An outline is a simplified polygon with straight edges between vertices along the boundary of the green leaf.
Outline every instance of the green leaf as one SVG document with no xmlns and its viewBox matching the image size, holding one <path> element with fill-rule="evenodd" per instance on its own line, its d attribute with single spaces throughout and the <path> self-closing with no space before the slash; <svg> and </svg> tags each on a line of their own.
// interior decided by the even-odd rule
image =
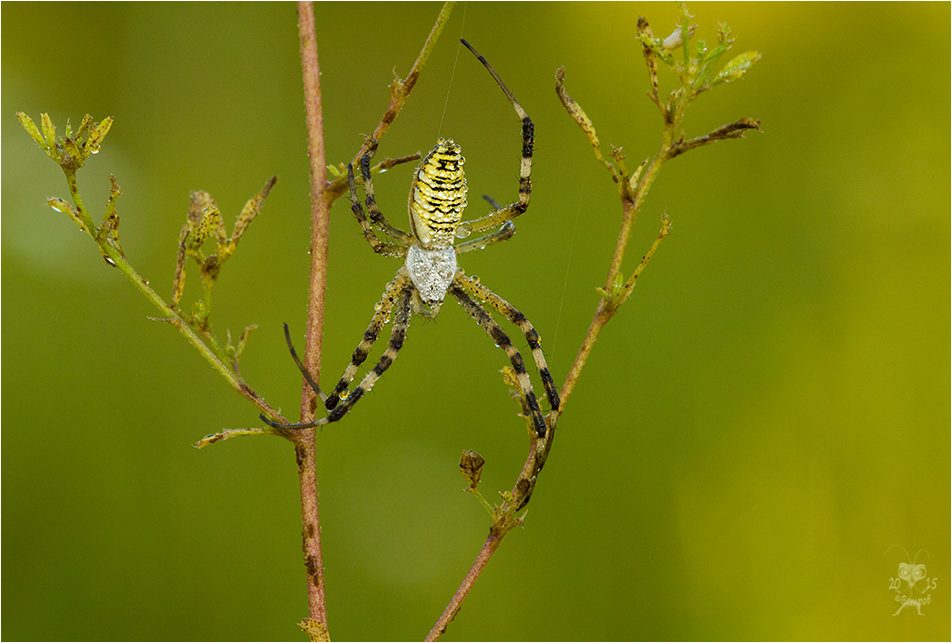
<svg viewBox="0 0 952 643">
<path fill-rule="evenodd" d="M 108 117 L 93 127 L 84 145 L 83 149 L 86 155 L 97 154 L 103 140 L 113 124 L 114 118 Z"/>
<path fill-rule="evenodd" d="M 76 132 L 75 136 L 76 140 L 82 140 L 88 135 L 89 129 L 93 122 L 91 115 L 86 114 L 81 122 L 79 127 Z"/>
<path fill-rule="evenodd" d="M 674 58 L 669 51 L 665 50 L 661 42 L 647 34 L 648 33 L 640 32 L 638 37 L 642 44 L 650 50 L 655 55 L 664 61 L 667 65 L 671 66 L 675 64 Z"/>
<path fill-rule="evenodd" d="M 712 85 L 731 82 L 738 80 L 744 76 L 754 63 L 760 60 L 761 54 L 756 51 L 748 51 L 733 57 L 724 67 L 713 80 Z"/>
<path fill-rule="evenodd" d="M 118 244 L 118 238 L 119 216 L 117 210 L 117 200 L 121 193 L 121 190 L 114 175 L 110 175 L 111 188 L 103 220 L 97 236 L 97 240 L 110 239 Z"/>
<path fill-rule="evenodd" d="M 29 116 L 22 112 L 16 114 L 19 121 L 24 128 L 41 148 L 45 151 L 48 150 L 48 145 L 36 124 Z"/>
<path fill-rule="evenodd" d="M 266 183 L 263 189 L 254 197 L 247 202 L 238 217 L 232 234 L 232 241 L 236 244 L 259 213 L 264 201 L 277 181 L 277 176 L 272 176 Z"/>
<path fill-rule="evenodd" d="M 47 149 L 51 150 L 55 149 L 56 143 L 56 135 L 55 128 L 50 117 L 47 113 L 41 113 L 41 125 L 43 134 L 47 144 Z"/>
</svg>

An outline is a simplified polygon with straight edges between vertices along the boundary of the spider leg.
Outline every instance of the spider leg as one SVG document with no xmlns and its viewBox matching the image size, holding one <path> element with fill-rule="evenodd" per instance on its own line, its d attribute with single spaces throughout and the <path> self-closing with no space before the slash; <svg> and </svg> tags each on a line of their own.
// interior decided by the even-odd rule
<svg viewBox="0 0 952 643">
<path fill-rule="evenodd" d="M 501 227 L 493 233 L 457 244 L 454 247 L 457 254 L 460 254 L 476 250 L 481 250 L 490 245 L 510 239 L 515 233 L 515 223 L 510 220 L 503 223 Z"/>
<path fill-rule="evenodd" d="M 495 209 L 493 210 L 498 210 L 503 207 L 492 197 L 484 194 L 482 197 L 485 200 Z"/>
<path fill-rule="evenodd" d="M 501 227 L 493 233 L 464 242 L 457 244 L 455 247 L 457 255 L 475 250 L 481 250 L 490 245 L 510 239 L 515 233 L 515 223 L 511 220 L 503 223 Z M 496 210 L 503 209 L 501 205 L 489 195 L 481 196 Z"/>
<path fill-rule="evenodd" d="M 508 336 L 501 327 L 481 305 L 464 288 L 458 272 L 449 289 L 449 293 L 456 297 L 467 312 L 507 354 L 509 357 L 534 427 L 539 437 L 544 437 L 546 433 L 546 426 L 521 355 L 511 342 Z"/>
<path fill-rule="evenodd" d="M 360 159 L 361 173 L 364 185 L 367 213 L 372 223 L 382 230 L 386 234 L 397 241 L 401 245 L 408 245 L 414 240 L 410 234 L 390 224 L 378 208 L 376 201 L 370 167 L 371 158 L 376 149 L 376 144 Z"/>
<path fill-rule="evenodd" d="M 355 376 L 358 368 L 366 359 L 381 330 L 389 318 L 402 289 L 406 288 L 409 281 L 402 268 L 395 279 L 388 283 L 382 297 L 375 306 L 375 313 L 365 332 L 362 340 L 354 351 L 350 363 L 345 370 L 337 384 L 328 396 L 322 397 L 326 408 L 330 410 L 334 409 L 341 400 Z"/>
<path fill-rule="evenodd" d="M 534 126 L 529 116 L 484 57 L 477 52 L 467 41 L 461 39 L 462 44 L 466 46 L 478 59 L 494 78 L 500 88 L 509 100 L 522 122 L 522 155 L 520 169 L 518 200 L 483 217 L 467 222 L 473 233 L 495 227 L 518 216 L 528 209 L 531 192 L 531 170 L 534 141 Z"/>
<path fill-rule="evenodd" d="M 413 287 L 411 283 L 407 282 L 401 284 L 401 288 L 396 296 L 397 300 L 394 306 L 394 320 L 389 345 L 373 368 L 367 372 L 356 388 L 337 406 L 324 418 L 328 423 L 340 420 L 359 400 L 365 393 L 370 391 L 378 380 L 394 361 L 403 345 L 410 318 Z"/>
<path fill-rule="evenodd" d="M 391 283 L 399 283 L 394 298 L 396 302 L 391 301 L 389 308 L 395 308 L 393 328 L 388 346 L 376 365 L 367 373 L 356 388 L 326 416 L 309 422 L 290 424 L 278 423 L 260 414 L 260 418 L 267 424 L 275 428 L 288 429 L 302 429 L 325 425 L 340 420 L 357 402 L 364 394 L 372 389 L 376 382 L 392 364 L 403 344 L 410 317 L 413 286 L 407 281 L 398 279 Z M 366 358 L 365 354 L 361 360 Z"/>
<path fill-rule="evenodd" d="M 541 346 L 541 337 L 527 318 L 518 310 L 501 297 L 477 281 L 458 271 L 455 280 L 479 299 L 484 301 L 520 328 L 524 334 L 539 372 L 551 409 L 558 410 L 560 405 L 560 400 L 558 392 L 548 368 Z"/>
<path fill-rule="evenodd" d="M 328 396 L 324 394 L 317 382 L 313 378 L 308 370 L 300 360 L 296 352 L 291 339 L 288 323 L 284 323 L 284 332 L 287 345 L 292 358 L 302 374 L 304 378 L 314 393 L 318 395 L 322 401 L 326 401 Z"/>
<path fill-rule="evenodd" d="M 351 209 L 361 228 L 365 239 L 376 253 L 389 256 L 403 257 L 406 253 L 406 244 L 398 243 L 388 243 L 381 240 L 374 231 L 372 223 L 367 219 L 356 193 L 356 183 L 352 165 L 348 163 L 348 181 L 350 192 Z M 373 193 L 371 185 L 368 200 L 372 201 Z M 369 165 L 369 158 L 366 156 L 361 159 L 368 159 Z"/>
</svg>

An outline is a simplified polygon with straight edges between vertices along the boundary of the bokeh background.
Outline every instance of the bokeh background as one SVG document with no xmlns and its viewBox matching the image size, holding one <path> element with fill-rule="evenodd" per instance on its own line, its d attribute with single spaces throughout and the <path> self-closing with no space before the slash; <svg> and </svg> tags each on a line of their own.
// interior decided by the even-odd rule
<svg viewBox="0 0 952 643">
<path fill-rule="evenodd" d="M 689 114 L 689 134 L 698 135 L 743 115 L 762 119 L 765 132 L 693 152 L 667 165 L 655 186 L 630 244 L 629 272 L 653 239 L 665 210 L 675 224 L 628 304 L 602 335 L 572 399 L 523 529 L 511 532 L 445 637 L 449 639 L 945 639 L 950 634 L 949 4 L 701 4 L 692 5 L 702 37 L 712 43 L 719 20 L 734 28 L 737 52 L 757 48 L 764 56 L 743 81 L 703 96 Z M 303 337 L 307 277 L 308 183 L 294 4 L 5 3 L 2 8 L 2 272 L 3 278 L 2 593 L 3 639 L 303 639 L 294 624 L 306 614 L 295 469 L 290 445 L 273 438 L 239 439 L 198 452 L 190 444 L 221 427 L 254 425 L 257 412 L 233 392 L 170 327 L 147 319 L 155 312 L 70 221 L 45 207 L 46 195 L 67 195 L 61 174 L 16 123 L 15 111 L 77 123 L 85 113 L 117 118 L 102 151 L 79 176 L 88 205 L 101 213 L 112 172 L 121 183 L 121 239 L 131 262 L 164 294 L 169 295 L 177 237 L 192 189 L 210 190 L 229 221 L 273 173 L 281 179 L 219 282 L 212 319 L 221 333 L 258 323 L 241 365 L 246 379 L 274 404 L 294 412 L 301 382 L 283 344 L 282 321 Z M 633 28 L 642 13 L 660 34 L 674 28 L 675 4 L 459 4 L 406 107 L 380 147 L 385 156 L 428 150 L 438 136 L 452 136 L 465 147 L 473 217 L 485 211 L 478 195 L 514 196 L 520 148 L 518 121 L 488 75 L 457 43 L 464 35 L 486 55 L 536 121 L 533 205 L 510 242 L 464 257 L 464 266 L 527 313 L 541 331 L 552 372 L 564 379 L 596 305 L 621 216 L 614 187 L 554 95 L 554 71 L 565 64 L 568 89 L 592 117 L 604 143 L 623 146 L 632 166 L 655 151 L 661 132 Z M 487 460 L 483 491 L 508 488 L 525 455 L 523 427 L 498 373 L 506 358 L 456 306 L 448 306 L 436 321 L 415 320 L 399 361 L 348 419 L 319 436 L 320 488 L 331 633 L 338 639 L 419 639 L 425 635 L 464 575 L 486 534 L 488 520 L 456 470 L 460 450 L 477 449 Z M 435 4 L 317 4 L 329 161 L 348 160 L 384 112 L 392 73 L 406 74 L 440 7 Z M 325 363 L 330 380 L 344 367 L 396 262 L 371 254 L 343 200 L 332 211 Z M 920 617 L 909 607 L 894 618 L 898 564 L 914 557 L 937 583 Z M 402 225 L 412 166 L 402 166 L 377 180 L 378 201 Z"/>
</svg>

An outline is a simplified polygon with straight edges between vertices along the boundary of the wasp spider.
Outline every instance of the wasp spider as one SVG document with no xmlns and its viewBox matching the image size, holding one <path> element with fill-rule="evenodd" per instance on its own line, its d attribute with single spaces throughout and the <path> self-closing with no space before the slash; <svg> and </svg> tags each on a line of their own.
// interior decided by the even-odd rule
<svg viewBox="0 0 952 643">
<path fill-rule="evenodd" d="M 292 356 L 309 384 L 324 402 L 329 415 L 311 422 L 296 424 L 279 424 L 261 416 L 270 426 L 289 429 L 309 428 L 340 420 L 375 384 L 392 363 L 403 345 L 412 313 L 432 317 L 437 314 L 447 293 L 456 298 L 465 310 L 507 354 L 514 370 L 525 408 L 538 435 L 545 437 L 546 425 L 522 357 L 502 328 L 484 307 L 483 302 L 510 320 L 525 335 L 552 410 L 559 409 L 559 397 L 540 346 L 540 336 L 526 317 L 517 309 L 457 267 L 457 255 L 509 239 L 515 232 L 513 219 L 528 209 L 531 190 L 530 177 L 535 127 L 528 115 L 486 60 L 464 39 L 463 44 L 476 56 L 494 78 L 522 121 L 522 154 L 517 201 L 503 207 L 488 198 L 495 211 L 483 217 L 467 222 L 460 221 L 467 202 L 467 188 L 460 146 L 450 139 L 440 139 L 416 169 L 409 197 L 410 233 L 392 226 L 377 207 L 369 165 L 377 143 L 360 160 L 360 171 L 365 193 L 366 214 L 358 198 L 353 166 L 348 167 L 351 207 L 366 240 L 377 254 L 404 258 L 404 264 L 386 287 L 372 319 L 341 378 L 329 395 L 324 394 L 295 354 L 285 325 L 285 331 Z M 377 363 L 352 391 L 350 387 L 360 365 L 365 361 L 382 328 L 392 316 L 390 343 Z M 454 245 L 454 241 L 491 229 L 495 231 Z M 391 240 L 381 240 L 378 230 Z"/>
</svg>

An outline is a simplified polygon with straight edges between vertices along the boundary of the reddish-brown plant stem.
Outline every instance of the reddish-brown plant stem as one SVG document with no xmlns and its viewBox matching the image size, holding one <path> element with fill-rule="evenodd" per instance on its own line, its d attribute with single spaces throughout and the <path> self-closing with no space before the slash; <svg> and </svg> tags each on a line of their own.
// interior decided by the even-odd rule
<svg viewBox="0 0 952 643">
<path fill-rule="evenodd" d="M 631 194 L 621 189 L 623 217 L 605 284 L 605 291 L 609 292 L 621 270 L 632 228 L 648 191 L 656 178 L 664 162 L 668 159 L 667 152 L 670 146 L 671 130 L 667 129 L 663 138 L 662 147 L 643 172 L 637 186 Z M 572 394 L 582 371 L 602 329 L 614 316 L 630 294 L 630 291 L 613 305 L 605 298 L 600 300 L 587 333 L 584 338 L 560 392 L 561 402 L 558 415 L 564 414 L 565 404 Z M 667 235 L 667 228 L 663 227 L 658 240 Z M 627 183 L 629 177 L 624 176 L 623 181 Z M 650 258 L 651 254 L 647 255 L 643 262 Z"/>
<path fill-rule="evenodd" d="M 512 493 L 517 502 L 516 512 L 528 503 L 537 477 L 545 463 L 555 437 L 554 425 L 564 411 L 566 402 L 573 392 L 582 370 L 602 330 L 630 294 L 630 289 L 614 304 L 604 297 L 598 304 L 589 327 L 560 392 L 560 407 L 550 414 L 549 425 L 553 428 L 542 444 L 532 440 L 526 462 Z M 645 196 L 667 156 L 670 141 L 667 132 L 661 150 L 643 172 L 637 186 L 630 191 L 627 173 L 615 173 L 612 164 L 604 163 L 617 181 L 621 181 L 619 192 L 622 204 L 623 216 L 605 287 L 606 293 L 610 292 L 621 268 L 631 231 Z M 492 527 L 490 535 L 456 593 L 431 631 L 427 640 L 437 640 L 458 612 L 464 600 L 508 531 L 519 520 L 504 512 L 500 512 Z M 668 228 L 665 223 L 656 241 L 636 271 L 636 277 L 651 257 L 658 243 L 667 234 Z M 601 157 L 596 146 L 596 157 Z"/>
<path fill-rule="evenodd" d="M 310 274 L 304 363 L 315 380 L 319 380 L 323 334 L 329 213 L 330 203 L 326 197 L 326 171 L 320 77 L 313 7 L 310 1 L 300 1 L 298 5 L 299 34 L 306 113 L 310 170 L 311 241 L 310 248 Z M 296 432 L 293 439 L 299 479 L 303 527 L 302 542 L 306 567 L 309 614 L 304 627 L 312 640 L 329 640 L 328 633 L 316 470 L 316 430 L 312 428 Z M 316 405 L 315 394 L 305 382 L 302 386 L 300 419 L 305 422 L 313 419 Z"/>
<path fill-rule="evenodd" d="M 435 641 L 439 639 L 458 612 L 463 602 L 484 568 L 502 541 L 503 534 L 498 533 L 494 527 L 490 532 L 470 570 L 442 614 L 427 636 L 425 641 Z"/>
</svg>

